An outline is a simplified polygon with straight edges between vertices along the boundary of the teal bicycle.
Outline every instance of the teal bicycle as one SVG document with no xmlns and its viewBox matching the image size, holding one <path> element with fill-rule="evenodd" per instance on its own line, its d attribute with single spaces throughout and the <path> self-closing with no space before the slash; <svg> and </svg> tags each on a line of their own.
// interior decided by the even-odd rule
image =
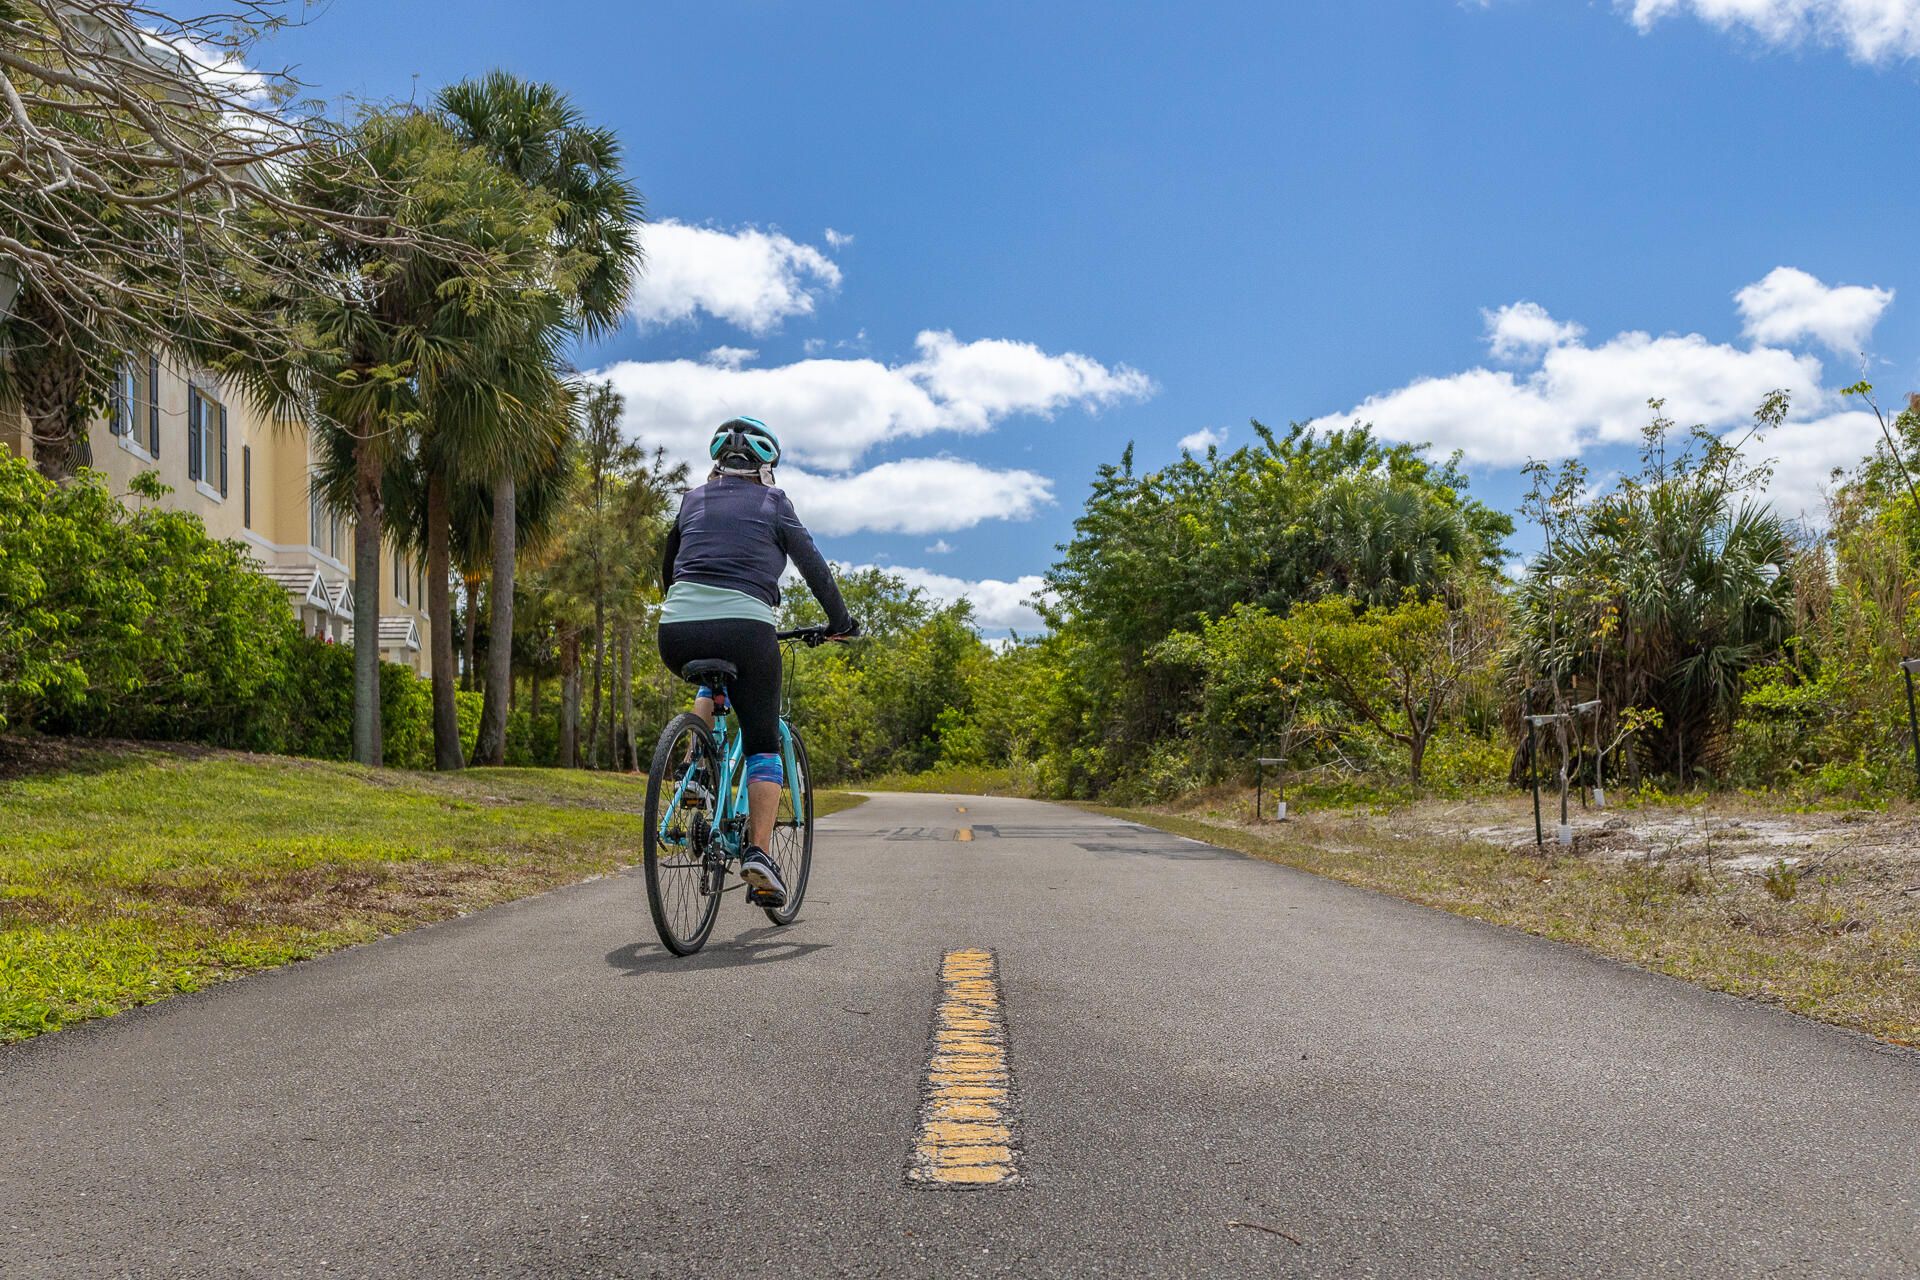
<svg viewBox="0 0 1920 1280">
<path fill-rule="evenodd" d="M 690 663 L 682 676 L 711 686 L 715 700 L 715 729 L 691 711 L 675 716 L 659 737 L 648 774 L 643 863 L 651 915 L 663 945 L 682 957 L 700 951 L 712 933 L 724 892 L 744 886 L 736 871 L 748 844 L 744 748 L 739 726 L 727 700 L 727 685 L 739 673 L 730 663 L 712 660 Z M 813 794 L 804 741 L 788 721 L 790 702 L 781 715 L 780 734 L 785 781 L 768 850 L 788 891 L 781 907 L 763 907 L 772 924 L 783 927 L 797 918 L 807 885 L 813 842 Z M 791 660 L 793 642 L 815 646 L 828 640 L 827 627 L 813 627 L 777 633 Z M 783 691 L 791 691 L 791 678 L 783 681 Z"/>
</svg>

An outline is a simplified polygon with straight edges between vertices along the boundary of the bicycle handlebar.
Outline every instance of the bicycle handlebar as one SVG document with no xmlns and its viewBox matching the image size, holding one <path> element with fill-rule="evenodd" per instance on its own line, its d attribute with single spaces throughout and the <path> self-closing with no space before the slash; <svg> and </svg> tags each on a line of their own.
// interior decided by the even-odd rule
<svg viewBox="0 0 1920 1280">
<path fill-rule="evenodd" d="M 785 631 L 776 631 L 776 640 L 782 642 L 798 640 L 812 648 L 819 645 L 839 638 L 824 624 Z"/>
</svg>

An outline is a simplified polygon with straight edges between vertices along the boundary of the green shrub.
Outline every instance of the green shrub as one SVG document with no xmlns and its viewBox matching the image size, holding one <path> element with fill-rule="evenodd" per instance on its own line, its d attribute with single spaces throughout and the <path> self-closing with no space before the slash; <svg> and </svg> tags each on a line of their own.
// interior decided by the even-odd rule
<svg viewBox="0 0 1920 1280">
<path fill-rule="evenodd" d="M 471 759 L 477 742 L 485 695 L 477 691 L 456 690 L 455 694 L 456 716 L 460 740 L 463 745 L 463 759 Z"/>
<path fill-rule="evenodd" d="M 133 482 L 143 504 L 134 510 L 112 496 L 99 473 L 84 471 L 71 484 L 55 485 L 0 447 L 0 728 L 29 726 L 46 732 L 177 740 L 329 758 L 351 755 L 353 651 L 302 635 L 281 588 L 262 575 L 242 543 L 212 539 L 198 516 L 148 505 L 166 492 L 148 473 Z M 387 763 L 404 768 L 432 764 L 429 686 L 406 668 L 385 663 L 382 670 L 383 738 Z"/>
<path fill-rule="evenodd" d="M 290 753 L 326 759 L 350 759 L 352 740 L 352 678 L 353 656 L 352 647 L 301 636 L 288 649 L 287 676 L 282 686 L 284 722 L 280 749 Z"/>
<path fill-rule="evenodd" d="M 1499 790 L 1507 785 L 1513 757 L 1511 746 L 1504 740 L 1464 732 L 1442 731 L 1430 744 L 1427 755 L 1425 781 L 1431 790 L 1442 795 L 1465 795 Z"/>
<path fill-rule="evenodd" d="M 1782 665 L 1756 673 L 1743 693 L 1739 716 L 1735 724 L 1730 779 L 1738 786 L 1769 787 L 1796 780 L 1819 762 L 1826 722 L 1832 717 L 1837 692 L 1831 675 L 1807 681 L 1796 680 L 1791 669 Z"/>
<path fill-rule="evenodd" d="M 556 701 L 543 703 L 538 719 L 533 717 L 525 700 L 509 709 L 505 749 L 505 762 L 511 766 L 542 766 L 555 764 L 558 752 L 559 706 Z M 474 699 L 475 729 L 478 723 L 479 694 L 466 694 L 462 697 Z M 471 736 L 463 718 L 463 740 L 471 741 Z"/>
<path fill-rule="evenodd" d="M 197 516 L 150 507 L 132 510 L 110 496 L 99 473 L 84 472 L 69 485 L 51 485 L 22 460 L 0 450 L 0 722 L 60 732 L 194 740 L 241 747 L 274 748 L 284 729 L 280 688 L 286 678 L 287 650 L 299 635 L 282 591 L 258 573 L 241 544 L 211 539 Z M 147 498 L 165 490 L 144 476 L 135 489 Z"/>
<path fill-rule="evenodd" d="M 430 769 L 434 762 L 432 731 L 432 701 L 429 681 L 416 676 L 409 667 L 383 663 L 381 671 L 382 733 L 383 763 L 389 767 L 413 769 Z"/>
</svg>

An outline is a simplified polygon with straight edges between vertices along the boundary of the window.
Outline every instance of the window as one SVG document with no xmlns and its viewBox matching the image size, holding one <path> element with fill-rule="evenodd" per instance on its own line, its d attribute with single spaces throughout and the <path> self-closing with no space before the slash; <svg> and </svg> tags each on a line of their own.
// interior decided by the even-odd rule
<svg viewBox="0 0 1920 1280">
<path fill-rule="evenodd" d="M 131 437 L 138 419 L 139 397 L 139 369 L 136 363 L 130 361 L 117 371 L 113 388 L 109 420 L 110 433 L 115 436 Z"/>
<path fill-rule="evenodd" d="M 213 399 L 199 387 L 190 385 L 188 399 L 188 448 L 189 478 L 213 487 L 223 499 L 228 493 L 228 416 L 226 407 Z"/>
<path fill-rule="evenodd" d="M 313 488 L 314 478 L 310 476 L 309 512 L 310 524 L 310 544 L 316 552 L 322 550 L 322 538 L 325 515 L 319 494 Z"/>
<path fill-rule="evenodd" d="M 401 553 L 396 549 L 393 558 L 393 587 L 396 599 L 401 604 L 407 603 L 407 586 L 408 582 L 404 559 Z"/>
<path fill-rule="evenodd" d="M 243 498 L 242 515 L 243 527 L 251 528 L 251 447 L 243 445 L 242 452 L 242 468 Z"/>
</svg>

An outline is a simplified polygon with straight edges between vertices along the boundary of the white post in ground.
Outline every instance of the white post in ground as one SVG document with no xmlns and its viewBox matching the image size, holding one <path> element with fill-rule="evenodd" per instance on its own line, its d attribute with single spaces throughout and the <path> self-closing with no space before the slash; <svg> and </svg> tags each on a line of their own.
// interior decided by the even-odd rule
<svg viewBox="0 0 1920 1280">
<path fill-rule="evenodd" d="M 1565 750 L 1565 733 L 1560 737 L 1563 753 L 1559 774 L 1560 794 L 1560 818 L 1557 828 L 1557 843 L 1563 847 L 1572 847 L 1573 840 L 1568 801 L 1570 782 L 1568 757 Z M 1577 704 L 1567 712 L 1534 714 L 1526 717 L 1530 730 L 1559 725 L 1565 721 L 1576 721 L 1580 715 L 1595 713 L 1601 704 L 1598 699 Z M 1538 778 L 1534 777 L 1536 822 L 1538 809 Z"/>
</svg>

